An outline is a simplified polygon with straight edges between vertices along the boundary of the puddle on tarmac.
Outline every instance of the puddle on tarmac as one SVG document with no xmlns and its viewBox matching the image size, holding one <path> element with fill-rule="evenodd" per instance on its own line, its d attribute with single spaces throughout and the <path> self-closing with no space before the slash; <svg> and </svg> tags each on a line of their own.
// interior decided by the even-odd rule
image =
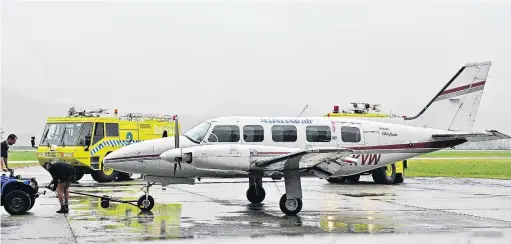
<svg viewBox="0 0 511 244">
<path fill-rule="evenodd" d="M 343 193 L 345 194 L 340 194 L 342 195 L 352 197 L 372 197 L 385 196 L 390 195 L 392 194 L 380 193 L 356 193 L 350 194 L 352 193 Z"/>
<path fill-rule="evenodd" d="M 77 228 L 82 227 L 88 232 L 106 234 L 110 233 L 132 235 L 139 236 L 140 234 L 154 236 L 165 239 L 180 238 L 180 228 L 185 227 L 180 220 L 182 204 L 156 204 L 151 211 L 142 211 L 136 206 L 130 204 L 110 202 L 109 208 L 102 208 L 100 199 L 86 196 L 73 196 L 73 202 L 70 207 L 73 207 L 68 215 L 69 223 Z M 133 200 L 133 198 L 128 197 L 119 199 L 126 200 Z"/>
</svg>

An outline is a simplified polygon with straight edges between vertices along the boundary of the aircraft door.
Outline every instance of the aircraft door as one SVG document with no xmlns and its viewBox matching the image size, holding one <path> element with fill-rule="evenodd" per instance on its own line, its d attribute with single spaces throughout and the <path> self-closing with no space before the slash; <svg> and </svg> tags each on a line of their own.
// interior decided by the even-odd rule
<svg viewBox="0 0 511 244">
<path fill-rule="evenodd" d="M 367 146 L 375 146 L 380 144 L 380 131 L 379 126 L 366 124 L 361 128 L 363 128 L 363 132 L 365 143 L 363 143 Z"/>
</svg>

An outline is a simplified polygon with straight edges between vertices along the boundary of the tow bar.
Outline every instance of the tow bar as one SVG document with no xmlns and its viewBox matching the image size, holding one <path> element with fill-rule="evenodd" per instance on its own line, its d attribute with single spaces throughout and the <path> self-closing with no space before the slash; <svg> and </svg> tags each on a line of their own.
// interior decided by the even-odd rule
<svg viewBox="0 0 511 244">
<path fill-rule="evenodd" d="M 105 195 L 99 196 L 101 195 L 96 195 L 85 193 L 77 192 L 73 191 L 69 191 L 69 192 L 74 194 L 88 196 L 98 198 L 102 199 L 101 200 L 101 207 L 104 208 L 108 208 L 110 205 L 110 201 L 115 202 L 129 204 L 138 207 L 142 210 L 145 210 L 136 204 L 137 203 L 139 202 L 136 200 L 130 200 L 132 201 L 116 199 L 110 196 Z"/>
</svg>

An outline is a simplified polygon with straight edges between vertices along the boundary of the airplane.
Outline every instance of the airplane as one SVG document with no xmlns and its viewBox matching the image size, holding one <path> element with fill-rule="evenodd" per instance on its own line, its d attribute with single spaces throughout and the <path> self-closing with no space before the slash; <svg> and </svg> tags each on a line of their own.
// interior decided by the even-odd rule
<svg viewBox="0 0 511 244">
<path fill-rule="evenodd" d="M 470 63 L 463 66 L 416 116 L 403 118 L 404 124 L 336 117 L 278 117 L 232 116 L 213 118 L 200 123 L 180 136 L 177 128 L 175 137 L 166 137 L 137 143 L 123 147 L 109 154 L 104 160 L 105 166 L 119 171 L 142 174 L 146 183 L 146 193 L 139 198 L 139 208 L 149 210 L 154 204 L 154 200 L 149 194 L 149 187 L 157 183 L 163 186 L 174 184 L 194 184 L 196 178 L 249 178 L 249 187 L 246 193 L 247 199 L 253 203 L 262 203 L 265 197 L 265 191 L 262 184 L 262 178 L 284 178 L 286 192 L 281 196 L 279 204 L 281 211 L 287 215 L 296 215 L 302 210 L 301 174 L 310 173 L 315 177 L 326 179 L 354 175 L 371 170 L 381 169 L 383 176 L 387 165 L 396 166 L 392 163 L 435 151 L 460 145 L 466 142 L 507 139 L 511 137 L 495 130 L 490 130 L 483 132 L 471 132 L 486 83 L 491 61 Z"/>
</svg>

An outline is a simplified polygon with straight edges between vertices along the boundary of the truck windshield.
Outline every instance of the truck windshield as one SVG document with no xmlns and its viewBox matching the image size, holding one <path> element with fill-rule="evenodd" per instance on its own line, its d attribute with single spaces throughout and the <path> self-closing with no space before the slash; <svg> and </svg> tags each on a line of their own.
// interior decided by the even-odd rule
<svg viewBox="0 0 511 244">
<path fill-rule="evenodd" d="M 203 123 L 197 125 L 185 133 L 184 132 L 184 136 L 188 138 L 190 140 L 196 143 L 200 143 L 205 136 L 209 129 L 211 124 L 207 122 L 203 122 Z"/>
<path fill-rule="evenodd" d="M 70 146 L 84 145 L 86 135 L 91 135 L 92 123 L 51 123 L 46 125 L 42 138 L 40 145 L 45 145 Z"/>
</svg>

